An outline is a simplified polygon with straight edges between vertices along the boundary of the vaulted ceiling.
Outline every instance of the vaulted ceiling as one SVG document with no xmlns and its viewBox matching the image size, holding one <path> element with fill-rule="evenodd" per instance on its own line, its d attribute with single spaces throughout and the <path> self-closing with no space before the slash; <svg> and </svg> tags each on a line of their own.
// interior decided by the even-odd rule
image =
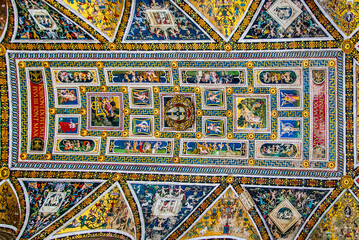
<svg viewBox="0 0 359 240">
<path fill-rule="evenodd" d="M 133 240 L 192 239 L 278 239 L 282 240 L 359 239 L 359 210 L 357 124 L 357 103 L 359 0 L 24 0 L 0 0 L 0 74 L 1 98 L 0 239 L 129 239 Z"/>
</svg>

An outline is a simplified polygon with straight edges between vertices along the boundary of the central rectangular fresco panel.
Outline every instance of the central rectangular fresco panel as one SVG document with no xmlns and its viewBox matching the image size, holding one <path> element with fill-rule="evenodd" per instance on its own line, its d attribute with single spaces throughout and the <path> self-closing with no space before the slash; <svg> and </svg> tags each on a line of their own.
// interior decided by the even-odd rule
<svg viewBox="0 0 359 240">
<path fill-rule="evenodd" d="M 84 53 L 81 61 L 64 54 L 57 54 L 57 59 L 31 54 L 27 58 L 18 53 L 11 53 L 7 59 L 12 73 L 8 80 L 11 88 L 11 135 L 10 160 L 12 168 L 31 168 L 89 170 L 94 169 L 132 171 L 169 171 L 191 173 L 265 174 L 306 176 L 309 170 L 320 176 L 334 176 L 342 169 L 343 136 L 337 133 L 342 126 L 342 59 L 340 54 L 335 52 L 329 53 L 319 52 L 309 57 L 301 53 L 291 60 L 269 56 L 263 53 L 243 57 L 239 54 L 222 59 L 198 58 L 191 59 L 191 54 L 177 61 L 144 57 L 135 60 L 126 53 L 108 54 L 104 57 L 92 57 Z"/>
</svg>

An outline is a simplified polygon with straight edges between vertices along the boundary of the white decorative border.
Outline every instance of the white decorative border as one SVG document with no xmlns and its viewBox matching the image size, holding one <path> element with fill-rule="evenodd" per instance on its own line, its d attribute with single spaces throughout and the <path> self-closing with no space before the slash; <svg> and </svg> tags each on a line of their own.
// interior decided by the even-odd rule
<svg viewBox="0 0 359 240">
<path fill-rule="evenodd" d="M 277 119 L 278 137 L 279 139 L 296 140 L 302 140 L 303 138 L 303 126 L 304 128 L 303 122 L 303 118 L 297 117 L 278 117 Z M 294 120 L 298 121 L 299 120 L 301 125 L 300 130 L 300 138 L 282 138 L 280 134 L 281 127 L 280 124 L 281 120 Z"/>
<path fill-rule="evenodd" d="M 134 85 L 138 86 L 139 84 L 143 84 L 140 86 L 146 86 L 150 87 L 155 86 L 160 86 L 173 85 L 173 78 L 172 69 L 170 68 L 166 68 L 160 67 L 162 68 L 156 67 L 121 67 L 109 67 L 103 69 L 103 72 L 107 86 L 121 86 Z M 139 82 L 124 82 L 114 83 L 109 81 L 109 73 L 113 71 L 163 71 L 168 72 L 169 82 L 170 83 L 166 83 L 146 82 L 141 83 Z"/>
<path fill-rule="evenodd" d="M 287 88 L 298 87 L 302 87 L 303 83 L 303 68 L 299 67 L 271 67 L 269 68 L 253 68 L 253 83 L 254 87 L 280 87 Z M 263 71 L 293 71 L 296 73 L 297 77 L 296 81 L 294 83 L 290 84 L 268 84 L 260 82 L 259 78 L 259 74 Z"/>
<path fill-rule="evenodd" d="M 54 130 L 55 136 L 59 135 L 63 136 L 64 135 L 78 136 L 80 134 L 81 128 L 81 115 L 79 114 L 56 114 L 55 117 L 55 123 Z M 78 118 L 78 123 L 77 127 L 78 129 L 78 133 L 60 133 L 58 132 L 59 118 L 65 118 L 67 117 Z"/>
<path fill-rule="evenodd" d="M 140 86 L 134 86 L 128 87 L 128 91 L 129 105 L 130 108 L 139 109 L 144 109 L 153 108 L 154 104 L 153 91 L 152 86 L 146 87 L 142 86 L 138 85 Z M 148 96 L 150 104 L 148 105 L 134 105 L 133 102 L 132 90 L 134 90 L 135 89 L 148 89 L 149 91 L 149 96 Z"/>
<path fill-rule="evenodd" d="M 143 138 L 148 137 L 153 137 L 154 131 L 154 116 L 150 115 L 130 115 L 129 121 L 130 129 L 129 133 L 130 137 L 139 137 Z M 149 135 L 137 135 L 133 134 L 133 127 L 134 127 L 132 123 L 134 118 L 145 118 L 150 119 L 151 123 L 150 124 L 150 129 L 151 131 Z"/>
<path fill-rule="evenodd" d="M 81 106 L 81 95 L 78 87 L 74 86 L 69 86 L 67 85 L 65 86 L 66 85 L 59 87 L 53 87 L 54 95 L 55 108 L 80 108 Z M 58 91 L 60 88 L 63 89 L 76 89 L 77 91 L 76 95 L 78 102 L 77 104 L 71 105 L 61 105 L 59 104 L 58 95 Z"/>
<path fill-rule="evenodd" d="M 82 68 L 64 67 L 52 67 L 50 68 L 51 74 L 51 78 L 54 86 L 62 87 L 63 86 L 69 87 L 74 86 L 100 86 L 100 80 L 98 72 L 98 68 Z M 79 71 L 77 72 L 86 71 L 94 71 L 95 73 L 94 78 L 94 82 L 85 83 L 81 82 L 77 83 L 66 83 L 56 82 L 56 78 L 55 71 Z M 95 81 L 96 79 L 96 83 Z"/>
<path fill-rule="evenodd" d="M 227 108 L 226 88 L 224 87 L 205 87 L 201 88 L 201 94 L 202 109 L 205 110 L 226 110 Z M 223 95 L 223 107 L 213 106 L 207 106 L 205 103 L 205 91 L 208 90 L 215 90 L 222 91 Z"/>
<path fill-rule="evenodd" d="M 255 158 L 258 159 L 272 159 L 291 160 L 301 160 L 303 157 L 303 146 L 302 142 L 298 141 L 282 140 L 275 141 L 263 140 L 256 140 L 255 143 Z M 297 146 L 298 150 L 297 155 L 291 158 L 276 157 L 268 156 L 269 157 L 264 156 L 260 153 L 260 149 L 263 144 L 293 144 Z"/>
<path fill-rule="evenodd" d="M 234 112 L 233 117 L 233 128 L 234 128 L 233 132 L 236 133 L 250 132 L 261 133 L 270 133 L 271 131 L 271 119 L 270 114 L 271 102 L 271 98 L 269 94 L 233 94 L 233 108 Z M 236 98 L 265 98 L 267 102 L 265 103 L 267 104 L 266 109 L 266 122 L 267 126 L 266 128 L 254 129 L 249 128 L 243 129 L 237 129 L 237 123 L 236 123 L 238 118 L 237 115 L 237 111 Z"/>
<path fill-rule="evenodd" d="M 225 117 L 219 117 L 215 116 L 211 117 L 212 116 L 203 116 L 202 119 L 202 131 L 203 137 L 208 138 L 226 138 L 227 136 L 227 118 Z M 206 120 L 222 120 L 223 122 L 223 136 L 206 136 L 206 133 L 207 129 L 205 128 L 205 124 Z"/>
<path fill-rule="evenodd" d="M 194 86 L 210 87 L 208 88 L 215 86 L 230 87 L 247 87 L 248 85 L 248 76 L 247 69 L 245 68 L 235 67 L 231 68 L 225 67 L 227 68 L 216 68 L 214 67 L 210 68 L 198 67 L 186 68 L 180 67 L 178 68 L 179 82 L 180 86 L 189 86 L 196 87 Z M 244 83 L 232 84 L 215 84 L 191 83 L 186 83 L 184 82 L 183 75 L 185 71 L 235 71 L 243 71 L 244 73 Z"/>
</svg>

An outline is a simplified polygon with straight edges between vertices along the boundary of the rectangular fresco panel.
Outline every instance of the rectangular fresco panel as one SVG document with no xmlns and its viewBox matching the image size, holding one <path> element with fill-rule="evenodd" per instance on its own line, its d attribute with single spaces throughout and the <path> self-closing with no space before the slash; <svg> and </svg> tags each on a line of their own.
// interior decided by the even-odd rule
<svg viewBox="0 0 359 240">
<path fill-rule="evenodd" d="M 217 68 L 213 69 L 207 68 L 189 68 L 191 69 L 184 68 L 180 68 L 179 71 L 180 81 L 181 85 L 194 86 L 200 85 L 204 86 L 219 85 L 232 86 L 239 87 L 243 87 L 247 86 L 247 73 L 245 69 L 235 69 Z"/>
<path fill-rule="evenodd" d="M 234 121 L 234 132 L 270 132 L 270 110 L 270 100 L 269 95 L 251 95 L 245 94 L 243 95 L 233 95 Z"/>
<path fill-rule="evenodd" d="M 46 87 L 44 73 L 42 69 L 32 68 L 34 69 L 27 69 L 27 84 L 28 88 L 27 91 L 28 93 L 30 106 L 28 110 L 29 118 L 29 136 L 28 151 L 33 152 L 42 153 L 46 150 L 47 134 L 48 130 L 47 126 L 48 122 L 47 115 L 48 113 L 47 108 L 47 104 Z"/>
<path fill-rule="evenodd" d="M 311 131 L 311 159 L 316 160 L 326 160 L 328 155 L 327 142 L 327 125 L 328 111 L 327 113 L 328 106 L 327 102 L 328 94 L 326 74 L 326 70 L 322 68 L 320 69 L 311 69 L 312 76 L 311 83 L 311 105 L 312 117 L 313 119 L 311 123 L 312 124 Z"/>
<path fill-rule="evenodd" d="M 157 85 L 168 85 L 172 83 L 172 70 L 167 68 L 106 68 L 105 70 L 104 68 L 106 80 L 108 85 L 144 85 L 152 86 Z"/>
<path fill-rule="evenodd" d="M 261 60 L 269 54 L 261 51 L 256 58 L 248 59 L 247 55 L 240 53 L 225 53 L 238 57 L 236 61 L 224 60 L 200 60 L 191 58 L 191 54 L 179 54 L 186 60 L 173 62 L 169 59 L 141 60 L 133 61 L 137 55 L 126 53 L 134 58 L 128 61 L 121 59 L 124 53 L 113 52 L 112 59 L 105 54 L 98 58 L 81 61 L 43 60 L 34 52 L 31 59 L 26 60 L 26 67 L 17 69 L 16 74 L 7 80 L 13 91 L 9 93 L 11 117 L 10 162 L 13 168 L 27 167 L 32 168 L 39 160 L 49 170 L 66 161 L 72 169 L 86 170 L 99 169 L 106 171 L 133 171 L 135 163 L 137 171 L 168 171 L 188 173 L 229 174 L 258 174 L 275 169 L 274 175 L 306 176 L 308 170 L 316 170 L 315 175 L 338 176 L 342 156 L 339 151 L 343 146 L 342 135 L 337 133 L 343 125 L 342 81 L 340 58 L 338 54 L 336 67 L 329 67 L 333 58 L 325 58 L 329 53 L 324 51 L 316 53 L 318 58 L 311 56 L 309 68 L 304 68 L 302 63 L 306 58 L 296 61 L 277 59 L 266 61 Z M 92 68 L 104 59 L 105 68 Z M 48 61 L 49 68 L 38 67 L 44 61 Z M 25 61 L 19 52 L 10 56 L 22 57 L 20 61 Z M 254 69 L 246 68 L 249 62 L 253 63 Z M 84 162 L 94 163 L 78 166 Z"/>
</svg>

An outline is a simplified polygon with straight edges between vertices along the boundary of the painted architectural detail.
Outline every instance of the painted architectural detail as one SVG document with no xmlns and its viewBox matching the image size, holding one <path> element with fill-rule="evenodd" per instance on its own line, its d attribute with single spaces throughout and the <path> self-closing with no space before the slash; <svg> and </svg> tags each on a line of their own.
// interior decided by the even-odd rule
<svg viewBox="0 0 359 240">
<path fill-rule="evenodd" d="M 116 184 L 107 191 L 96 201 L 88 207 L 76 217 L 70 220 L 70 223 L 64 226 L 55 236 L 59 237 L 66 236 L 75 235 L 80 232 L 97 230 L 95 231 L 104 231 L 107 229 L 116 230 L 116 232 L 121 233 L 134 239 L 136 235 L 135 230 L 135 224 L 132 212 L 124 195 L 122 189 Z"/>
<path fill-rule="evenodd" d="M 9 180 L 4 180 L 0 186 L 0 226 L 2 227 L 11 229 L 15 231 L 19 230 L 20 226 L 20 216 L 21 216 L 19 199 L 18 198 L 16 192 L 13 187 Z"/>
<path fill-rule="evenodd" d="M 292 240 L 297 239 L 297 235 L 300 230 L 312 215 L 314 211 L 327 196 L 330 191 L 325 189 L 309 189 L 281 188 L 259 187 L 250 187 L 246 187 L 256 205 L 256 208 L 270 233 L 274 239 Z"/>
<path fill-rule="evenodd" d="M 359 24 L 359 20 L 358 18 L 359 14 L 358 9 L 359 11 L 359 0 L 336 0 L 332 1 L 324 0 L 317 0 L 317 1 L 324 11 L 331 19 L 334 23 L 344 34 L 348 36 L 357 31 Z"/>
<path fill-rule="evenodd" d="M 124 39 L 125 42 L 142 41 L 148 42 L 161 41 L 174 42 L 183 41 L 187 42 L 192 41 L 211 41 L 211 40 L 207 33 L 192 20 L 184 11 L 179 8 L 171 1 L 157 0 L 132 0 L 133 8 L 132 17 L 129 22 Z"/>
<path fill-rule="evenodd" d="M 85 41 L 91 41 L 95 39 L 67 17 L 50 6 L 46 3 L 40 0 L 34 1 L 24 1 L 14 0 L 16 5 L 18 18 L 16 19 L 17 25 L 16 33 L 13 37 L 13 42 L 26 41 L 34 41 L 38 42 L 45 41 Z"/>
<path fill-rule="evenodd" d="M 260 239 L 259 234 L 251 218 L 243 204 L 241 199 L 232 187 L 228 187 L 214 203 L 209 206 L 205 213 L 201 216 L 199 218 L 180 239 L 193 239 L 200 238 L 198 239 L 213 237 L 213 238 L 226 236 L 227 238 L 234 237 L 251 240 L 255 240 Z"/>
<path fill-rule="evenodd" d="M 359 238 L 359 227 L 358 223 L 359 213 L 359 203 L 358 198 L 353 195 L 351 191 L 345 191 L 333 204 L 329 209 L 324 215 L 308 239 L 310 240 L 323 239 L 354 239 Z"/>
<path fill-rule="evenodd" d="M 27 209 L 27 221 L 23 227 L 22 238 L 31 238 L 42 231 L 84 199 L 89 195 L 99 186 L 100 182 L 82 181 L 84 182 L 76 181 L 51 181 L 37 180 L 23 180 L 21 183 L 26 195 Z"/>
<path fill-rule="evenodd" d="M 232 1 L 228 0 L 223 1 L 209 0 L 202 1 L 196 0 L 187 0 L 188 3 L 208 22 L 226 41 L 230 38 L 237 29 L 249 6 L 251 2 L 250 0 L 236 0 Z"/>
<path fill-rule="evenodd" d="M 214 185 L 184 184 L 177 184 L 175 185 L 163 183 L 130 183 L 130 187 L 132 192 L 135 197 L 137 205 L 141 214 L 141 218 L 143 222 L 142 239 L 164 239 L 174 230 L 178 227 L 182 221 L 194 211 L 205 198 L 209 196 L 214 189 Z"/>
<path fill-rule="evenodd" d="M 69 0 L 64 0 L 60 1 L 66 6 L 74 10 L 79 16 L 89 24 L 93 26 L 97 29 L 109 39 L 113 39 L 116 33 L 123 14 L 124 8 L 124 0 L 116 0 L 112 1 L 108 0 L 96 1 Z"/>
<path fill-rule="evenodd" d="M 329 36 L 323 26 L 321 25 L 310 11 L 305 2 L 300 0 L 296 1 L 288 0 L 278 0 L 274 1 L 270 0 L 265 0 L 261 6 L 263 7 L 257 12 L 256 17 L 247 30 L 243 39 L 246 40 L 264 39 L 269 40 L 293 39 L 326 38 Z"/>
</svg>

